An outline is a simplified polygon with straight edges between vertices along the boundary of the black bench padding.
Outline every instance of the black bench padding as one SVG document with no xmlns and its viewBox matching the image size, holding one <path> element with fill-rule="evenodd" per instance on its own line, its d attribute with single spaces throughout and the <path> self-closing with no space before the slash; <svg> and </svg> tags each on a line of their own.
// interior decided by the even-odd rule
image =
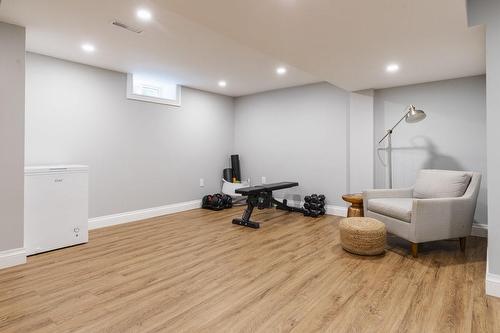
<svg viewBox="0 0 500 333">
<path fill-rule="evenodd" d="M 236 193 L 246 196 L 263 192 L 270 192 L 298 186 L 298 182 L 278 182 L 280 183 L 264 184 L 250 187 L 242 188 L 235 190 Z"/>
</svg>

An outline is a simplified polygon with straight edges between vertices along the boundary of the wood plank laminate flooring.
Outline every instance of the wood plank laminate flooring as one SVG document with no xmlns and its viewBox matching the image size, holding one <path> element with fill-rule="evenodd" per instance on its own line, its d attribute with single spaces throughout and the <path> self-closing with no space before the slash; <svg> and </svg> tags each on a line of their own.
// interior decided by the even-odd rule
<svg viewBox="0 0 500 333">
<path fill-rule="evenodd" d="M 264 222 L 261 229 L 257 230 L 231 225 L 232 218 L 241 215 L 242 207 L 215 212 L 199 209 L 138 222 L 91 231 L 89 244 L 73 247 L 29 257 L 27 264 L 0 271 L 0 332 L 297 332 L 500 332 L 500 300 L 484 295 L 486 239 L 469 237 L 465 254 L 459 250 L 458 241 L 443 241 L 424 244 L 417 259 L 408 254 L 408 242 L 390 236 L 385 256 L 361 257 L 343 251 L 339 242 L 338 217 L 326 216 L 316 219 L 303 217 L 299 214 L 273 210 L 257 211 L 253 219 Z"/>
</svg>

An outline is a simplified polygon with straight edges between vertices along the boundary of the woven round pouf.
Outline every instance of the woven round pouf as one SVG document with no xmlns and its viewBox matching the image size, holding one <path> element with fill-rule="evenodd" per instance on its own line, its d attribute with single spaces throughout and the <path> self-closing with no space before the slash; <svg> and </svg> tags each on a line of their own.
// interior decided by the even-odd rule
<svg viewBox="0 0 500 333">
<path fill-rule="evenodd" d="M 386 229 L 384 223 L 372 218 L 362 217 L 351 217 L 342 219 L 339 224 L 340 232 L 341 244 L 344 250 L 355 254 L 364 255 L 378 255 L 384 253 L 386 242 Z"/>
</svg>

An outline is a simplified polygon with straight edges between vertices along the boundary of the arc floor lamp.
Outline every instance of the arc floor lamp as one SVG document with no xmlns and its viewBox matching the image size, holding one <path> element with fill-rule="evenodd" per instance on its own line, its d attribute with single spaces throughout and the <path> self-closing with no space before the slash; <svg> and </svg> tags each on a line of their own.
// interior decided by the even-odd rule
<svg viewBox="0 0 500 333">
<path fill-rule="evenodd" d="M 416 109 L 415 105 L 409 105 L 406 110 L 408 110 L 403 116 L 392 128 L 387 130 L 385 135 L 379 142 L 379 144 L 383 142 L 386 138 L 388 139 L 387 150 L 387 168 L 386 168 L 388 183 L 389 188 L 392 188 L 392 134 L 395 128 L 404 120 L 408 123 L 415 123 L 420 121 L 426 118 L 426 115 L 424 111 Z"/>
</svg>

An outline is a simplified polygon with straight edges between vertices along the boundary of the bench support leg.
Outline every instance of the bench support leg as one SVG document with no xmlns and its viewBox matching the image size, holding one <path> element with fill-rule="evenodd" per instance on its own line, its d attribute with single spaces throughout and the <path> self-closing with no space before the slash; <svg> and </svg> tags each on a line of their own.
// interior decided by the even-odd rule
<svg viewBox="0 0 500 333">
<path fill-rule="evenodd" d="M 232 223 L 235 224 L 252 228 L 256 229 L 260 228 L 260 224 L 256 222 L 251 221 L 250 218 L 252 213 L 255 206 L 254 198 L 249 197 L 248 200 L 247 207 L 243 213 L 242 218 L 239 218 L 233 219 Z"/>
</svg>

